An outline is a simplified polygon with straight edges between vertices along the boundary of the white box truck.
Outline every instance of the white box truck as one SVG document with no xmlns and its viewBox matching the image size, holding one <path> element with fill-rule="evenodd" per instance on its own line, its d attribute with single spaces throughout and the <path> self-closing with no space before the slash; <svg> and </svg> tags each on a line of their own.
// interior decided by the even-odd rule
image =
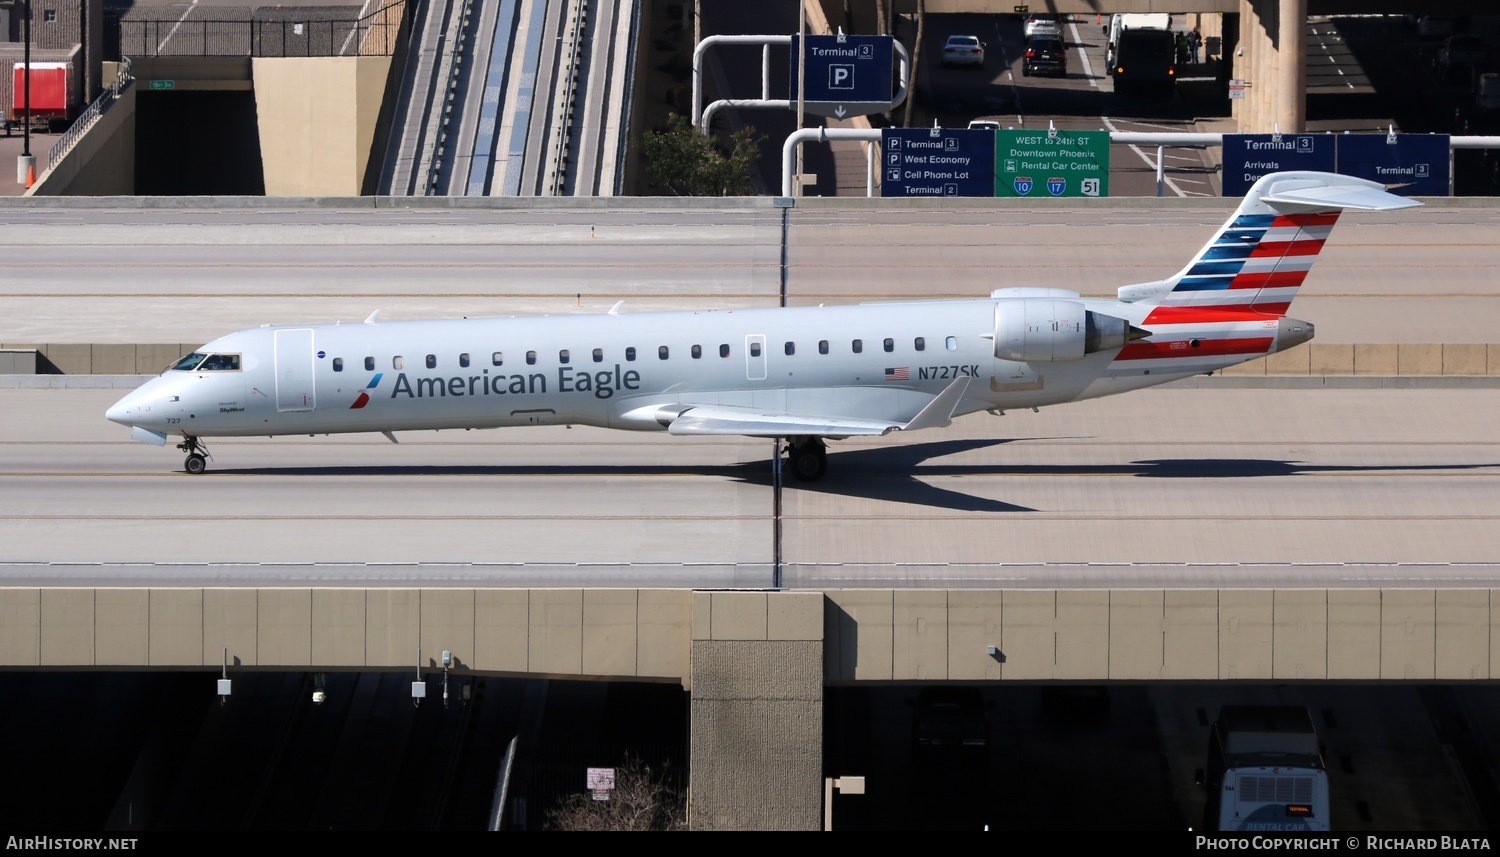
<svg viewBox="0 0 1500 857">
<path fill-rule="evenodd" d="M 1292 830 L 1330 831 L 1328 774 L 1324 763 L 1322 747 L 1307 708 L 1297 706 L 1224 706 L 1212 727 L 1207 757 L 1205 827 L 1221 831 Z"/>
<path fill-rule="evenodd" d="M 1112 75 L 1116 64 L 1116 49 L 1119 44 L 1121 34 L 1128 29 L 1149 29 L 1170 31 L 1171 17 L 1169 13 L 1144 13 L 1122 14 L 1117 13 L 1110 16 L 1106 29 L 1107 38 L 1106 49 L 1106 65 Z"/>
</svg>

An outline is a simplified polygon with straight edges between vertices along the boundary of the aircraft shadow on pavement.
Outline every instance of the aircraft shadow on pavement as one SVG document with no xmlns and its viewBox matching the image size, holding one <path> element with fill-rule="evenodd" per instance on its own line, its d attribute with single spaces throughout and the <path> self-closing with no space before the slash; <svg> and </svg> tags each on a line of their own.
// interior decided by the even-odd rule
<svg viewBox="0 0 1500 857">
<path fill-rule="evenodd" d="M 956 511 L 1026 512 L 1034 509 L 930 486 L 916 477 L 931 474 L 985 474 L 996 469 L 987 465 L 924 466 L 926 460 L 1011 442 L 1002 438 L 888 446 L 829 453 L 829 475 L 817 483 L 801 483 L 784 471 L 783 484 L 787 490 L 812 491 L 952 509 Z M 211 473 L 248 476 L 423 476 L 470 475 L 514 476 L 547 475 L 618 477 L 658 475 L 703 476 L 734 479 L 744 483 L 771 486 L 772 478 L 767 444 L 767 458 L 733 465 L 617 465 L 597 464 L 575 465 L 341 465 L 284 467 L 212 468 Z"/>
<path fill-rule="evenodd" d="M 1243 458 L 1239 459 L 1169 459 L 1143 460 L 1124 465 L 1101 465 L 1070 467 L 1035 466 L 1001 469 L 997 473 L 1048 475 L 1131 475 L 1140 477 L 1185 479 L 1200 478 L 1242 478 L 1290 476 L 1327 473 L 1387 472 L 1463 470 L 1500 466 L 1496 464 L 1365 465 L 1316 465 L 1284 460 Z"/>
<path fill-rule="evenodd" d="M 1062 465 L 1012 465 L 996 463 L 930 463 L 936 459 L 1032 438 L 959 440 L 828 451 L 828 475 L 816 482 L 800 482 L 784 471 L 783 484 L 786 489 L 974 512 L 1031 512 L 1037 509 L 930 485 L 922 477 L 1007 476 L 1128 476 L 1175 479 L 1208 479 L 1276 477 L 1338 473 L 1467 470 L 1500 467 L 1500 463 L 1396 465 L 1319 465 L 1279 459 L 1233 458 L 1150 459 L 1121 464 Z M 769 486 L 773 477 L 767 459 L 728 465 L 500 465 L 397 465 L 230 468 L 213 472 L 238 475 L 316 475 L 403 476 L 482 475 L 505 476 L 550 475 L 618 477 L 658 475 L 703 476 L 733 479 L 744 483 Z"/>
<path fill-rule="evenodd" d="M 977 439 L 912 444 L 828 452 L 828 475 L 816 482 L 799 482 L 784 472 L 784 485 L 794 490 L 847 496 L 974 512 L 1029 512 L 1035 509 L 938 487 L 922 481 L 920 476 L 983 474 L 990 472 L 991 465 L 930 465 L 928 460 L 1012 442 L 1015 439 Z M 772 479 L 768 468 L 763 468 L 749 481 L 768 485 Z"/>
<path fill-rule="evenodd" d="M 1279 477 L 1331 473 L 1465 470 L 1500 466 L 1496 464 L 1370 465 L 1319 465 L 1276 459 L 1164 459 L 1136 461 L 1128 464 L 1070 465 L 930 464 L 927 460 L 1013 441 L 983 440 L 945 442 L 876 449 L 865 449 L 829 454 L 829 475 L 817 483 L 787 483 L 798 490 L 844 495 L 952 509 L 957 511 L 1012 512 L 1038 511 L 1032 508 L 937 487 L 922 481 L 920 477 L 955 476 L 1065 476 L 1114 475 L 1179 479 Z M 769 474 L 759 474 L 750 481 L 768 483 Z"/>
</svg>

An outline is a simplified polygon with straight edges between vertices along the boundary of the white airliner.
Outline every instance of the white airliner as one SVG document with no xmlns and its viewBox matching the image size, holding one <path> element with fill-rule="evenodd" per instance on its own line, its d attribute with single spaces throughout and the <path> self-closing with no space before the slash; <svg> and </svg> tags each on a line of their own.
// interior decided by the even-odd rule
<svg viewBox="0 0 1500 857">
<path fill-rule="evenodd" d="M 789 308 L 631 313 L 495 318 L 266 326 L 216 338 L 109 408 L 107 419 L 133 428 L 133 438 L 160 446 L 179 432 L 189 474 L 206 470 L 205 437 L 374 432 L 399 431 L 570 424 L 693 435 L 735 435 L 785 439 L 792 474 L 814 481 L 826 472 L 826 440 L 947 426 L 957 415 L 1070 402 L 1134 390 L 1221 369 L 1311 340 L 1314 325 L 1284 315 L 1342 209 L 1390 210 L 1419 205 L 1362 179 L 1318 172 L 1284 172 L 1261 178 L 1221 229 L 1180 272 L 1163 280 L 1121 287 L 1116 300 L 1083 298 L 1071 290 L 1003 287 L 985 298 Z"/>
</svg>

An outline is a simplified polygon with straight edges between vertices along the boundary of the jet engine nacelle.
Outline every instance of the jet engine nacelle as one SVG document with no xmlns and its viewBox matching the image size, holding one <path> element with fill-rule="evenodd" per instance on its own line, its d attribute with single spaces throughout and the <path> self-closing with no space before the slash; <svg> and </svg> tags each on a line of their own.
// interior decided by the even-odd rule
<svg viewBox="0 0 1500 857">
<path fill-rule="evenodd" d="M 997 358 L 1022 362 L 1049 362 L 1078 360 L 1091 353 L 1121 348 L 1138 333 L 1124 320 L 1086 310 L 1080 302 L 1060 299 L 1028 298 L 997 302 L 995 310 L 994 353 Z"/>
</svg>

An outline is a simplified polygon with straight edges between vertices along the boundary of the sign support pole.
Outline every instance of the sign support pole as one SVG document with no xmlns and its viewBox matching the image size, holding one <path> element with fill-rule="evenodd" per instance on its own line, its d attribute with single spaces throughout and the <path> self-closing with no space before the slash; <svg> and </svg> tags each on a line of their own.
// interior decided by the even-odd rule
<svg viewBox="0 0 1500 857">
<path fill-rule="evenodd" d="M 807 32 L 806 0 L 799 0 L 799 33 L 797 45 L 798 53 L 797 114 L 796 131 L 800 132 L 804 128 L 805 110 L 805 72 L 807 44 L 806 40 Z M 795 196 L 802 196 L 803 152 L 799 146 L 796 152 Z"/>
</svg>

